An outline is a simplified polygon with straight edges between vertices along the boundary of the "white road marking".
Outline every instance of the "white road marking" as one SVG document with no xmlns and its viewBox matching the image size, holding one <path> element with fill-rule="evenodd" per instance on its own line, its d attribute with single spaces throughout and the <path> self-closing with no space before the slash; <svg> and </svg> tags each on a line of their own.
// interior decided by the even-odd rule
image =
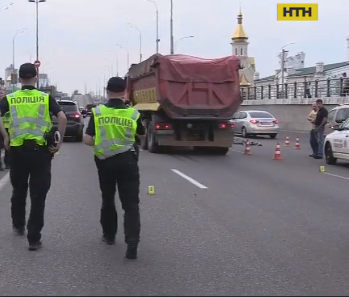
<svg viewBox="0 0 349 297">
<path fill-rule="evenodd" d="M 186 175 L 180 171 L 176 169 L 171 169 L 171 171 L 172 171 L 178 175 L 185 179 L 196 186 L 201 189 L 206 189 L 209 187 L 206 187 L 206 186 L 202 184 L 190 177 Z"/>
<path fill-rule="evenodd" d="M 3 189 L 10 180 L 10 174 L 8 173 L 1 179 L 0 180 L 0 191 Z"/>
<path fill-rule="evenodd" d="M 232 151 L 237 152 L 243 154 L 245 152 L 237 150 L 233 149 L 229 149 Z"/>
<path fill-rule="evenodd" d="M 324 174 L 335 177 L 347 180 L 349 180 L 349 178 L 347 177 L 342 176 L 330 173 L 324 172 Z"/>
</svg>

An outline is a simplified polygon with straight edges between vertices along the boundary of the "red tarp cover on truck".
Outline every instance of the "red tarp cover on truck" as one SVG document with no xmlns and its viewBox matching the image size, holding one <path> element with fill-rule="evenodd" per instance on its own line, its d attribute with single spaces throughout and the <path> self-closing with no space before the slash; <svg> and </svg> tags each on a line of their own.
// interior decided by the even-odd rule
<svg viewBox="0 0 349 297">
<path fill-rule="evenodd" d="M 170 117 L 175 118 L 230 118 L 243 101 L 240 93 L 239 76 L 240 61 L 236 56 L 231 56 L 214 59 L 206 59 L 183 55 L 173 55 L 169 56 L 155 55 L 147 60 L 137 65 L 132 66 L 129 73 L 131 80 L 136 79 L 139 83 L 143 74 L 155 71 L 156 84 L 157 94 L 157 100 L 161 106 Z M 138 89 L 137 82 L 135 88 Z"/>
</svg>

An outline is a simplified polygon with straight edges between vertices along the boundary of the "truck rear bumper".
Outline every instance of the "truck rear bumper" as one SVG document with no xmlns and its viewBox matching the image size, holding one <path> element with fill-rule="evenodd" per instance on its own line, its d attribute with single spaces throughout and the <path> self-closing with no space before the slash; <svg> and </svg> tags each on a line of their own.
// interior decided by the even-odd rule
<svg viewBox="0 0 349 297">
<path fill-rule="evenodd" d="M 189 146 L 200 147 L 232 147 L 234 140 L 234 133 L 216 133 L 214 141 L 202 140 L 197 141 L 193 140 L 176 140 L 175 138 L 174 131 L 157 131 L 156 136 L 157 141 L 158 145 L 163 146 L 187 147 Z"/>
<path fill-rule="evenodd" d="M 231 147 L 234 141 L 228 142 L 200 141 L 179 141 L 167 139 L 162 139 L 158 138 L 158 144 L 162 146 L 166 146 L 183 147 L 187 147 L 191 146 L 196 147 Z"/>
</svg>

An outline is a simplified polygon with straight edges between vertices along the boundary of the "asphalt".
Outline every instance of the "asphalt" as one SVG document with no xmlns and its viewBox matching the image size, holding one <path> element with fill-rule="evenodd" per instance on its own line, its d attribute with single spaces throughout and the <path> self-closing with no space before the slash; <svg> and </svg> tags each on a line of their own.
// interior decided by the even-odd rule
<svg viewBox="0 0 349 297">
<path fill-rule="evenodd" d="M 37 252 L 28 252 L 26 239 L 12 235 L 10 215 L 11 184 L 0 182 L 0 236 L 2 240 L 0 247 L 0 295 L 26 295 L 133 296 L 142 295 L 149 296 L 170 295 L 174 296 L 261 295 L 349 295 L 349 198 L 348 193 L 349 165 L 344 163 L 334 166 L 326 166 L 326 173 L 319 172 L 319 166 L 325 165 L 325 161 L 310 159 L 306 134 L 282 133 L 277 140 L 255 138 L 263 146 L 252 146 L 252 156 L 242 155 L 244 147 L 239 145 L 234 146 L 227 156 L 215 156 L 195 153 L 188 149 L 173 150 L 165 154 L 154 155 L 144 151 L 140 157 L 142 235 L 138 261 L 129 261 L 124 258 L 123 230 L 119 230 L 117 245 L 110 247 L 101 242 L 101 230 L 99 225 L 100 193 L 91 149 L 80 143 L 66 142 L 53 161 L 52 187 L 47 198 L 45 226 L 43 232 L 43 249 Z M 281 143 L 282 161 L 272 160 L 277 141 Z M 301 150 L 295 150 L 293 146 L 296 136 L 300 137 Z M 282 147 L 285 136 L 290 136 L 291 147 Z M 147 195 L 148 186 L 155 186 L 155 195 Z"/>
</svg>

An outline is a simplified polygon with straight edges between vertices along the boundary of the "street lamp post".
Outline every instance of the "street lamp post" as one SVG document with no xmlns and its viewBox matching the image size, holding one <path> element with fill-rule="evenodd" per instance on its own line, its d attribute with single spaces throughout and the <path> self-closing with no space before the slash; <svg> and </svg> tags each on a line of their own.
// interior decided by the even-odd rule
<svg viewBox="0 0 349 297">
<path fill-rule="evenodd" d="M 8 10 L 13 4 L 14 3 L 10 3 L 10 4 L 0 7 L 0 12 L 3 11 Z"/>
<path fill-rule="evenodd" d="M 132 28 L 136 29 L 138 31 L 139 35 L 139 42 L 140 58 L 140 62 L 142 62 L 142 35 L 140 30 L 136 25 L 129 23 L 127 24 Z"/>
<path fill-rule="evenodd" d="M 174 53 L 174 42 L 173 25 L 173 0 L 170 0 L 170 6 L 171 4 L 170 13 L 170 41 L 171 55 L 175 54 Z"/>
<path fill-rule="evenodd" d="M 127 72 L 130 66 L 129 61 L 129 51 L 121 45 L 119 44 L 116 45 L 121 49 L 124 49 L 126 51 L 127 55 Z"/>
<path fill-rule="evenodd" d="M 185 39 L 192 38 L 194 38 L 194 36 L 192 35 L 188 36 L 186 36 L 181 38 L 176 41 L 174 48 L 176 49 L 179 42 Z"/>
<path fill-rule="evenodd" d="M 28 0 L 28 2 L 31 2 L 36 4 L 36 60 L 39 61 L 39 3 L 46 2 L 46 0 Z M 37 88 L 39 88 L 39 67 L 37 70 Z"/>
<path fill-rule="evenodd" d="M 156 53 L 159 53 L 159 41 L 160 43 L 159 34 L 159 14 L 158 7 L 155 1 L 153 0 L 146 0 L 149 2 L 153 3 L 154 7 L 155 5 L 156 13 Z"/>
<path fill-rule="evenodd" d="M 13 39 L 12 50 L 13 48 L 13 60 L 12 77 L 12 87 L 14 93 L 15 89 L 14 91 L 15 88 L 15 83 L 16 85 L 15 80 L 15 45 L 16 37 L 20 34 L 24 33 L 27 28 L 25 28 L 23 29 L 18 31 L 14 34 Z"/>
<path fill-rule="evenodd" d="M 295 43 L 291 43 L 284 45 L 281 49 L 281 80 L 282 88 L 282 92 L 284 92 L 284 76 L 285 60 L 285 54 L 288 52 L 285 50 L 285 46 L 286 47 L 290 45 L 294 44 Z"/>
<path fill-rule="evenodd" d="M 116 56 L 115 57 L 116 61 L 115 59 L 116 65 L 115 63 L 116 69 L 116 76 L 119 76 L 119 62 L 118 55 L 114 52 L 110 51 L 108 52 L 112 54 Z M 114 75 L 114 71 L 112 71 L 112 75 Z M 113 64 L 112 67 L 114 70 Z"/>
<path fill-rule="evenodd" d="M 118 78 L 119 74 L 119 62 L 118 55 L 116 55 L 116 75 Z"/>
</svg>

